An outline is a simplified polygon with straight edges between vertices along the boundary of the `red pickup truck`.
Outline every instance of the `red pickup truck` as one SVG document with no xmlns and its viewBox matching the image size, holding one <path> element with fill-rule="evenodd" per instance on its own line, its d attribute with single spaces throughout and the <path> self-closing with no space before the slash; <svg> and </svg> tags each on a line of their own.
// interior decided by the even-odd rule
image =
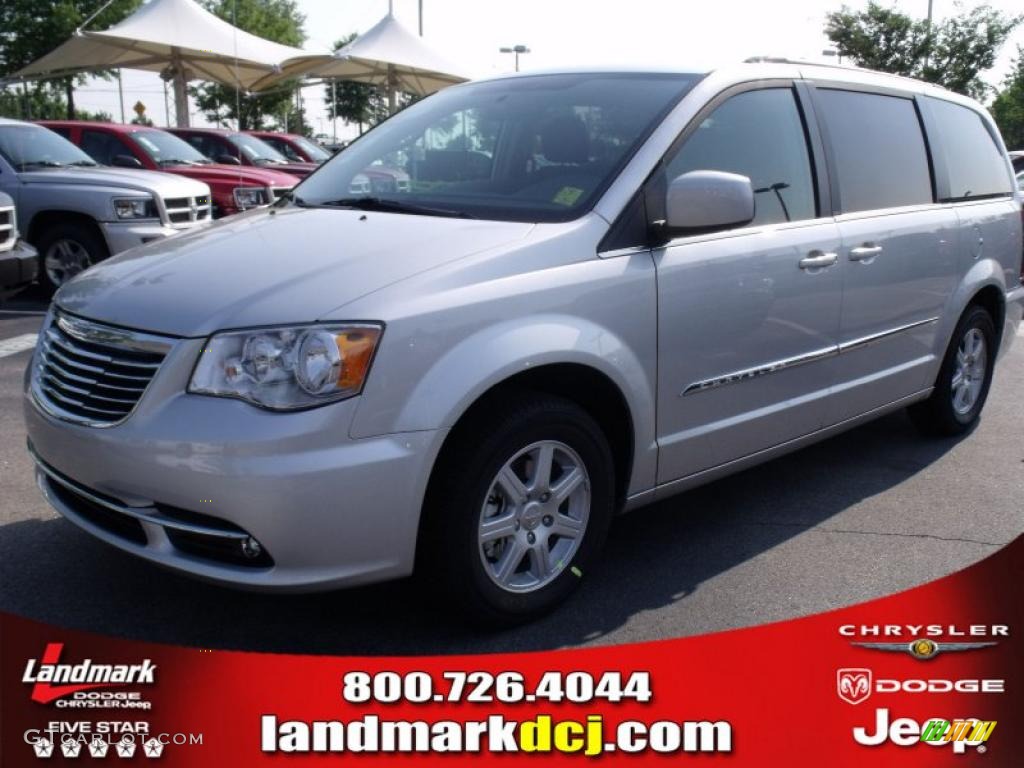
<svg viewBox="0 0 1024 768">
<path fill-rule="evenodd" d="M 332 154 L 315 142 L 301 135 L 289 133 L 251 130 L 246 132 L 250 135 L 255 136 L 271 146 L 290 161 L 308 163 L 321 164 L 330 158 Z"/>
<path fill-rule="evenodd" d="M 43 125 L 70 140 L 100 164 L 117 167 L 156 170 L 188 177 L 206 183 L 211 189 L 215 218 L 232 214 L 251 208 L 269 204 L 295 186 L 298 180 L 294 175 L 276 169 L 214 163 L 186 142 L 163 130 L 143 126 L 77 121 L 39 121 Z"/>
<path fill-rule="evenodd" d="M 269 168 L 286 172 L 304 179 L 318 167 L 317 163 L 300 162 L 291 162 L 275 149 L 258 138 L 247 133 L 217 128 L 169 128 L 167 130 L 183 139 L 208 158 L 217 162 L 234 164 L 250 167 Z"/>
</svg>

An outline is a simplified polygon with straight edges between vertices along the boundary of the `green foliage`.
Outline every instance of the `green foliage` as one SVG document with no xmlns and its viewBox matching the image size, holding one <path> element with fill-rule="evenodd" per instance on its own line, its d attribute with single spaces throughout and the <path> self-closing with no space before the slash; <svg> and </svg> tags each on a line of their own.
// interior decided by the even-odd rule
<svg viewBox="0 0 1024 768">
<path fill-rule="evenodd" d="M 105 0 L 54 0 L 50 2 L 35 0 L 1 0 L 0 5 L 0 77 L 12 74 L 62 44 L 95 12 L 104 5 Z M 26 116 L 25 109 L 31 105 L 33 117 L 74 118 L 81 115 L 74 107 L 74 86 L 84 81 L 84 75 L 47 81 L 39 85 L 28 86 L 31 94 L 27 101 L 19 96 L 10 101 L 6 95 L 0 97 L 0 114 L 14 116 Z M 116 24 L 137 9 L 142 0 L 115 0 L 89 24 L 88 29 L 101 30 Z M 54 115 L 54 106 L 63 104 L 63 111 Z M 110 73 L 97 73 L 106 78 Z"/>
<path fill-rule="evenodd" d="M 324 97 L 329 119 L 339 118 L 348 123 L 358 125 L 361 134 L 365 126 L 371 127 L 388 117 L 388 96 L 384 89 L 365 83 L 337 80 L 333 89 L 334 99 L 332 104 L 332 87 L 329 81 L 324 87 Z M 402 109 L 417 99 L 413 95 L 399 92 L 396 96 L 396 111 Z M 356 39 L 357 35 L 352 33 L 334 43 L 334 51 L 338 50 Z"/>
<path fill-rule="evenodd" d="M 282 129 L 286 126 L 291 132 L 301 132 L 299 126 L 305 123 L 302 112 L 296 108 L 294 94 L 297 81 L 291 81 L 268 93 L 256 95 L 239 94 L 234 87 L 211 83 L 191 88 L 190 92 L 199 108 L 211 123 L 243 129 Z M 299 12 L 296 0 L 237 0 L 237 16 L 235 0 L 202 0 L 205 7 L 216 15 L 243 30 L 282 44 L 298 47 L 306 41 L 303 29 L 304 16 Z"/>
<path fill-rule="evenodd" d="M 999 51 L 1012 31 L 1024 20 L 1024 16 L 1009 16 L 985 4 L 929 27 L 926 20 L 917 20 L 899 11 L 872 2 L 862 11 L 855 11 L 846 6 L 827 15 L 825 32 L 841 56 L 852 58 L 858 66 L 918 78 L 980 99 L 989 89 L 979 75 L 993 66 Z"/>
<path fill-rule="evenodd" d="M 991 111 L 999 127 L 1008 148 L 1012 150 L 1024 149 L 1024 46 L 1018 46 L 1017 53 L 1013 68 L 1007 77 L 1001 90 L 991 106 Z"/>
</svg>

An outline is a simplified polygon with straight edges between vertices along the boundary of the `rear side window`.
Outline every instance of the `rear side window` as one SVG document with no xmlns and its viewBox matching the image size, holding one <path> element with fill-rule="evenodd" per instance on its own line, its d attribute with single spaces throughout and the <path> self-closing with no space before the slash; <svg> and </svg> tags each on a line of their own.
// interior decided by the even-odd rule
<svg viewBox="0 0 1024 768">
<path fill-rule="evenodd" d="M 858 92 L 822 88 L 817 91 L 820 110 L 831 141 L 835 167 L 831 170 L 838 178 L 841 209 L 845 213 L 932 203 L 933 199 L 932 184 L 927 152 L 919 118 L 913 101 L 906 98 Z"/>
<path fill-rule="evenodd" d="M 981 115 L 966 107 L 938 99 L 927 98 L 940 141 L 950 186 L 948 201 L 1007 195 L 1012 191 L 1011 180 L 1001 151 L 986 126 Z"/>
<path fill-rule="evenodd" d="M 698 170 L 724 171 L 749 177 L 754 187 L 756 204 L 753 225 L 763 225 L 816 218 L 816 204 L 812 168 L 802 119 L 792 89 L 774 88 L 741 93 L 730 98 L 706 117 L 667 164 L 665 183 L 685 173 Z"/>
</svg>

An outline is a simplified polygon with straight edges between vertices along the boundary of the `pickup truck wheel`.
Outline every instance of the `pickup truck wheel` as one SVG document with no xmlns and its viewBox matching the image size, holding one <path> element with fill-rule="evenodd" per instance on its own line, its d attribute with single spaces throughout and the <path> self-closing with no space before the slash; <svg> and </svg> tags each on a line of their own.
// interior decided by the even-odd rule
<svg viewBox="0 0 1024 768">
<path fill-rule="evenodd" d="M 470 618 L 492 625 L 511 625 L 534 618 L 560 604 L 595 566 L 609 527 L 615 499 L 613 458 L 603 431 L 583 409 L 567 400 L 542 394 L 526 394 L 479 416 L 445 458 L 428 506 L 423 555 L 431 570 L 446 585 L 445 599 L 452 598 Z"/>
<path fill-rule="evenodd" d="M 946 353 L 931 396 L 926 400 L 911 407 L 909 413 L 913 422 L 925 434 L 939 436 L 954 436 L 965 433 L 978 421 L 988 395 L 993 373 L 996 353 L 996 333 L 992 318 L 984 308 L 972 305 L 965 313 L 958 324 Z"/>
<path fill-rule="evenodd" d="M 93 264 L 108 257 L 109 253 L 106 244 L 98 234 L 86 225 L 75 222 L 66 222 L 46 229 L 38 244 L 42 266 L 40 280 L 49 290 L 54 291 L 67 281 Z"/>
</svg>

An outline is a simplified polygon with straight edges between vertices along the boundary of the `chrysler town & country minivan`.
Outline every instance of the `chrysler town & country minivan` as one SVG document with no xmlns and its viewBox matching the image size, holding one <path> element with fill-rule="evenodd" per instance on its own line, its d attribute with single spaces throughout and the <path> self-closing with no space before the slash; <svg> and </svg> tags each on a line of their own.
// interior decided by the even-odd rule
<svg viewBox="0 0 1024 768">
<path fill-rule="evenodd" d="M 925 432 L 955 436 L 974 426 L 986 400 L 997 356 L 1013 341 L 1024 307 L 1021 203 L 1005 148 L 990 117 L 974 101 L 921 82 L 850 69 L 758 60 L 709 73 L 596 71 L 510 76 L 452 87 L 409 107 L 347 148 L 275 205 L 118 256 L 72 279 L 57 295 L 26 378 L 25 415 L 40 488 L 60 512 L 96 537 L 156 563 L 223 584 L 266 590 L 319 590 L 426 573 L 438 595 L 485 619 L 511 623 L 552 608 L 595 570 L 613 513 L 645 505 L 905 407 Z M 374 167 L 401 169 L 410 184 L 388 193 L 352 193 L 353 179 Z"/>
</svg>

